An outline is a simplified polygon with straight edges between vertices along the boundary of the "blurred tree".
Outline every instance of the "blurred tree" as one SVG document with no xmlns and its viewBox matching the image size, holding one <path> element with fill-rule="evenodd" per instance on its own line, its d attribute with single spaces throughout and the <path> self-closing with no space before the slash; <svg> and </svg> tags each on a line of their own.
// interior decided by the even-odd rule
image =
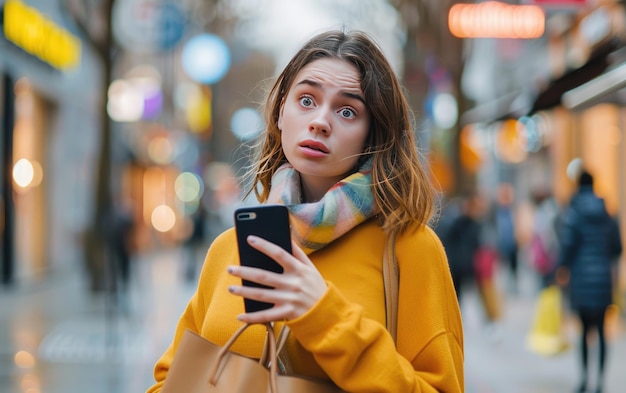
<svg viewBox="0 0 626 393">
<path fill-rule="evenodd" d="M 459 1 L 443 0 L 388 0 L 392 5 L 397 8 L 404 21 L 407 31 L 407 39 L 404 51 L 405 58 L 404 79 L 408 92 L 409 102 L 419 118 L 424 118 L 426 114 L 420 113 L 420 109 L 425 112 L 429 96 L 438 86 L 433 86 L 436 70 L 444 70 L 449 80 L 448 92 L 456 98 L 459 116 L 467 110 L 468 104 L 462 92 L 461 82 L 464 66 L 464 41 L 453 36 L 450 32 L 448 26 L 448 12 L 451 6 Z M 458 193 L 463 185 L 458 181 L 466 177 L 461 175 L 462 169 L 459 158 L 459 141 L 460 129 L 458 120 L 455 125 L 444 132 L 451 133 L 447 139 L 451 141 L 448 152 L 431 152 L 431 154 L 440 154 L 447 155 L 453 174 L 451 194 Z"/>
<path fill-rule="evenodd" d="M 98 112 L 101 127 L 99 135 L 99 152 L 94 194 L 95 198 L 90 224 L 86 231 L 84 239 L 84 252 L 86 267 L 89 275 L 91 290 L 100 291 L 106 288 L 107 239 L 106 216 L 110 212 L 112 201 L 110 190 L 111 180 L 111 121 L 107 112 L 108 87 L 112 80 L 112 71 L 115 58 L 119 51 L 113 39 L 112 32 L 112 12 L 115 0 L 64 0 L 64 6 L 72 17 L 77 27 L 83 35 L 83 40 L 91 46 L 94 52 L 100 59 L 102 67 L 100 86 L 100 96 Z"/>
</svg>

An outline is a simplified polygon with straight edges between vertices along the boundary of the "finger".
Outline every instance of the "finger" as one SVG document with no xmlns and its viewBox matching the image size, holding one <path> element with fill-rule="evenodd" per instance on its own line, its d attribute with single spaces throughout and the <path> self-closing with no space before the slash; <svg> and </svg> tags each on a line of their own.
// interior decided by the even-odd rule
<svg viewBox="0 0 626 393">
<path fill-rule="evenodd" d="M 235 265 L 228 268 L 228 272 L 232 275 L 240 278 L 243 280 L 253 281 L 253 282 L 271 287 L 280 287 L 284 280 L 282 274 L 269 271 L 264 269 L 245 266 L 237 266 Z"/>
<path fill-rule="evenodd" d="M 288 307 L 282 306 L 276 306 L 266 310 L 249 313 L 239 314 L 238 319 L 244 322 L 253 324 L 256 323 L 262 323 L 280 321 L 286 321 L 294 318 L 289 317 L 290 313 Z"/>
<path fill-rule="evenodd" d="M 273 259 L 286 269 L 291 266 L 294 266 L 295 261 L 292 257 L 308 266 L 315 266 L 306 254 L 295 241 L 291 240 L 292 252 L 291 254 L 281 247 L 262 238 L 252 235 L 251 235 L 246 239 L 252 247 L 265 254 Z"/>
<path fill-rule="evenodd" d="M 250 235 L 246 239 L 250 246 L 266 255 L 278 263 L 285 268 L 290 267 L 293 263 L 293 256 L 283 248 L 258 236 Z"/>
<path fill-rule="evenodd" d="M 230 286 L 229 291 L 233 294 L 245 298 L 266 303 L 275 304 L 271 309 L 251 313 L 247 313 L 244 315 L 253 317 L 255 322 L 259 322 L 262 318 L 265 321 L 271 321 L 287 319 L 291 319 L 296 317 L 295 309 L 291 303 L 285 300 L 290 297 L 289 293 L 272 289 L 268 289 L 240 286 Z"/>
<path fill-rule="evenodd" d="M 252 300 L 260 301 L 261 302 L 275 304 L 282 301 L 281 296 L 276 294 L 277 290 L 269 288 L 262 288 L 246 286 L 229 286 L 229 292 L 235 295 L 243 297 Z"/>
</svg>

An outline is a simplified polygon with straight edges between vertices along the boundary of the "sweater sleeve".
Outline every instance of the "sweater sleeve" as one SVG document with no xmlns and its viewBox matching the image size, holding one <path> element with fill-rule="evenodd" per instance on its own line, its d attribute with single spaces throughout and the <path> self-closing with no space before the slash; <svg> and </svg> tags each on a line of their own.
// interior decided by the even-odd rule
<svg viewBox="0 0 626 393">
<path fill-rule="evenodd" d="M 363 307 L 346 299 L 337 287 L 329 282 L 327 291 L 320 301 L 309 312 L 287 323 L 302 346 L 312 353 L 316 361 L 336 384 L 345 391 L 364 392 L 463 392 L 463 361 L 462 334 L 455 295 L 452 287 L 443 291 L 437 290 L 430 292 L 432 286 L 418 287 L 422 283 L 408 279 L 416 286 L 420 296 L 433 298 L 430 302 L 438 304 L 441 311 L 429 314 L 430 309 L 419 310 L 419 305 L 411 312 L 421 317 L 403 316 L 403 304 L 406 300 L 399 299 L 400 304 L 398 350 L 391 336 L 382 324 L 366 317 Z M 428 254 L 437 257 L 422 263 L 440 265 L 435 270 L 443 271 L 444 286 L 452 286 L 442 247 L 437 252 Z M 421 339 L 401 341 L 403 336 L 407 330 Z M 410 269 L 400 265 L 401 275 L 414 273 Z M 447 328 L 449 318 L 457 321 L 456 328 Z M 427 320 L 433 318 L 434 323 L 426 322 L 421 326 L 417 325 L 420 318 Z M 400 297 L 412 294 L 403 290 L 401 280 Z M 427 273 L 423 280 L 431 279 L 434 273 Z M 455 298 L 442 299 L 441 294 Z M 414 327 L 401 326 L 416 323 Z"/>
<path fill-rule="evenodd" d="M 431 229 L 423 226 L 417 232 L 415 237 L 407 237 L 398 241 L 397 248 L 397 256 L 400 269 L 400 282 L 398 334 L 398 351 L 411 362 L 415 375 L 415 384 L 413 392 L 429 392 L 433 391 L 455 393 L 464 391 L 464 342 L 462 321 L 458 302 L 445 252 L 439 239 Z"/>
</svg>

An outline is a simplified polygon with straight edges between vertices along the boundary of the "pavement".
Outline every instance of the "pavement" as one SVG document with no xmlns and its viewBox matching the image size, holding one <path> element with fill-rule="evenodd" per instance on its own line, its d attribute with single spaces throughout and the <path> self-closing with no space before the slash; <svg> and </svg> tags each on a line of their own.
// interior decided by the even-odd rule
<svg viewBox="0 0 626 393">
<path fill-rule="evenodd" d="M 122 296 L 94 295 L 89 292 L 80 267 L 52 274 L 39 283 L 0 289 L 0 393 L 6 393 L 135 393 L 144 392 L 152 383 L 152 370 L 154 363 L 169 343 L 179 316 L 195 289 L 195 283 L 184 279 L 184 250 L 170 249 L 135 258 L 132 283 L 127 293 Z M 486 323 L 480 301 L 475 289 L 470 288 L 461 301 L 465 333 L 466 393 L 573 393 L 579 379 L 577 325 L 575 319 L 566 316 L 566 335 L 571 346 L 559 355 L 548 357 L 530 352 L 525 345 L 526 336 L 531 329 L 537 290 L 532 272 L 522 270 L 518 292 L 512 293 L 505 288 L 506 277 L 502 271 L 498 279 L 500 299 L 504 305 L 501 319 L 495 324 Z M 625 392 L 626 376 L 623 370 L 626 353 L 626 339 L 625 318 L 623 314 L 613 319 L 609 326 L 609 348 L 604 393 Z"/>
<path fill-rule="evenodd" d="M 131 393 L 144 392 L 152 383 L 152 369 L 156 360 L 166 348 L 173 335 L 175 325 L 187 302 L 195 289 L 195 283 L 187 283 L 184 278 L 184 262 L 186 255 L 180 250 L 163 250 L 135 259 L 132 282 L 127 293 L 119 296 L 100 294 L 94 295 L 89 291 L 80 266 L 74 269 L 55 273 L 39 283 L 9 289 L 0 287 L 0 393 L 76 393 L 80 392 L 99 393 Z"/>
<path fill-rule="evenodd" d="M 531 351 L 527 345 L 527 338 L 532 329 L 536 311 L 536 302 L 539 289 L 536 275 L 531 271 L 522 267 L 520 273 L 518 290 L 514 292 L 507 290 L 504 284 L 509 281 L 506 272 L 500 272 L 497 284 L 500 300 L 503 305 L 501 319 L 494 324 L 486 323 L 483 310 L 477 292 L 473 289 L 461 303 L 464 324 L 465 348 L 466 393 L 571 393 L 576 392 L 580 382 L 579 337 L 580 328 L 577 319 L 568 311 L 567 299 L 563 299 L 563 333 L 567 348 L 555 355 L 545 356 Z M 607 321 L 606 331 L 608 351 L 603 393 L 618 393 L 626 391 L 626 374 L 623 370 L 626 357 L 626 316 L 622 313 L 616 312 Z M 597 347 L 591 346 L 589 350 L 590 362 L 590 389 L 595 387 L 597 364 Z"/>
</svg>

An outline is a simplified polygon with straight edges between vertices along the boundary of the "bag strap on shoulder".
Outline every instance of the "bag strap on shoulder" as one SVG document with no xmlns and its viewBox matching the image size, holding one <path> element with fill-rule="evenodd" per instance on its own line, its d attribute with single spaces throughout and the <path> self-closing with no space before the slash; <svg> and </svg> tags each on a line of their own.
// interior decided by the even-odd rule
<svg viewBox="0 0 626 393">
<path fill-rule="evenodd" d="M 398 307 L 399 285 L 399 271 L 395 251 L 396 233 L 392 232 L 387 237 L 385 245 L 385 250 L 383 256 L 383 278 L 385 294 L 386 326 L 397 346 L 397 323 Z"/>
</svg>

